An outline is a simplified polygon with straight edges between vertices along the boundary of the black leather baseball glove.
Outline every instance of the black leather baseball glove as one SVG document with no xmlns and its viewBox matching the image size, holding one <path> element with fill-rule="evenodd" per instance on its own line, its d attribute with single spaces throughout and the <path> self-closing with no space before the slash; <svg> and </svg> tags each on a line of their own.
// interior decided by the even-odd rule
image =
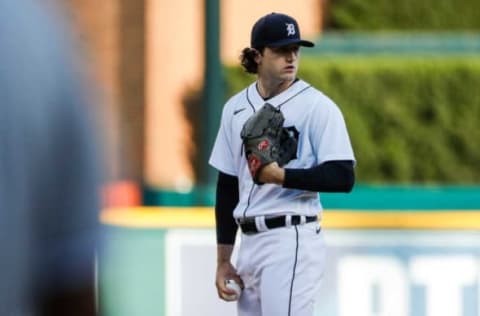
<svg viewBox="0 0 480 316">
<path fill-rule="evenodd" d="M 283 126 L 284 120 L 283 114 L 280 110 L 268 103 L 266 103 L 263 107 L 250 117 L 245 123 L 241 132 L 245 153 L 249 169 L 253 179 L 256 184 L 263 184 L 257 180 L 263 167 L 275 161 L 281 166 L 289 162 L 291 159 L 296 158 L 297 142 L 288 132 Z"/>
</svg>

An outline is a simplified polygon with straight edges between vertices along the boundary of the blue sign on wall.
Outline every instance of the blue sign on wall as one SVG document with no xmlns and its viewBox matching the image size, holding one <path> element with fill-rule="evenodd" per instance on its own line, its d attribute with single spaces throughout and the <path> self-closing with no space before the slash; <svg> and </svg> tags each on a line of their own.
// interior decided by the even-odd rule
<svg viewBox="0 0 480 316">
<path fill-rule="evenodd" d="M 345 231 L 326 230 L 325 234 L 329 252 L 322 290 L 317 302 L 316 315 L 358 316 L 480 316 L 480 232 L 430 231 L 393 230 Z"/>
</svg>

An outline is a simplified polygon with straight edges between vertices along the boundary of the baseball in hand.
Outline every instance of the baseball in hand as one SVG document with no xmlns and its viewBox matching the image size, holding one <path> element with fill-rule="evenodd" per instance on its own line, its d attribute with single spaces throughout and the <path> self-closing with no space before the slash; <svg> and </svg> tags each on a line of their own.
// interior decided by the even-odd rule
<svg viewBox="0 0 480 316">
<path fill-rule="evenodd" d="M 232 290 L 236 292 L 235 293 L 234 295 L 223 295 L 224 299 L 228 301 L 234 301 L 238 300 L 242 292 L 242 290 L 238 283 L 235 281 L 231 279 L 225 281 L 225 285 L 227 288 Z"/>
</svg>

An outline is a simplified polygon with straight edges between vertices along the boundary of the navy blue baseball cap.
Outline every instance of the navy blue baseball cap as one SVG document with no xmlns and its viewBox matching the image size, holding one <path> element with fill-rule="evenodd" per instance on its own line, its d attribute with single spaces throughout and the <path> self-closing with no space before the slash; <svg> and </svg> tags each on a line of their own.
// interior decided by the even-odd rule
<svg viewBox="0 0 480 316">
<path fill-rule="evenodd" d="M 271 13 L 264 16 L 257 21 L 254 25 L 251 32 L 251 47 L 255 48 L 266 47 L 278 47 L 293 44 L 297 44 L 301 46 L 313 47 L 315 43 L 301 39 L 300 32 L 297 21 L 293 18 L 287 15 L 279 13 Z"/>
</svg>

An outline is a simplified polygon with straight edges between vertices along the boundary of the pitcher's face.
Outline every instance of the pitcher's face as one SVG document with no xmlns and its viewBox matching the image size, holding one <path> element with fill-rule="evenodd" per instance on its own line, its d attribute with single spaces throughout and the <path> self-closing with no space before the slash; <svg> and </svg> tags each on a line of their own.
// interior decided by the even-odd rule
<svg viewBox="0 0 480 316">
<path fill-rule="evenodd" d="M 277 47 L 266 47 L 262 54 L 257 54 L 258 71 L 258 75 L 266 79 L 282 82 L 283 81 L 294 81 L 297 75 L 299 58 L 300 56 L 299 45 L 295 44 Z"/>
</svg>

